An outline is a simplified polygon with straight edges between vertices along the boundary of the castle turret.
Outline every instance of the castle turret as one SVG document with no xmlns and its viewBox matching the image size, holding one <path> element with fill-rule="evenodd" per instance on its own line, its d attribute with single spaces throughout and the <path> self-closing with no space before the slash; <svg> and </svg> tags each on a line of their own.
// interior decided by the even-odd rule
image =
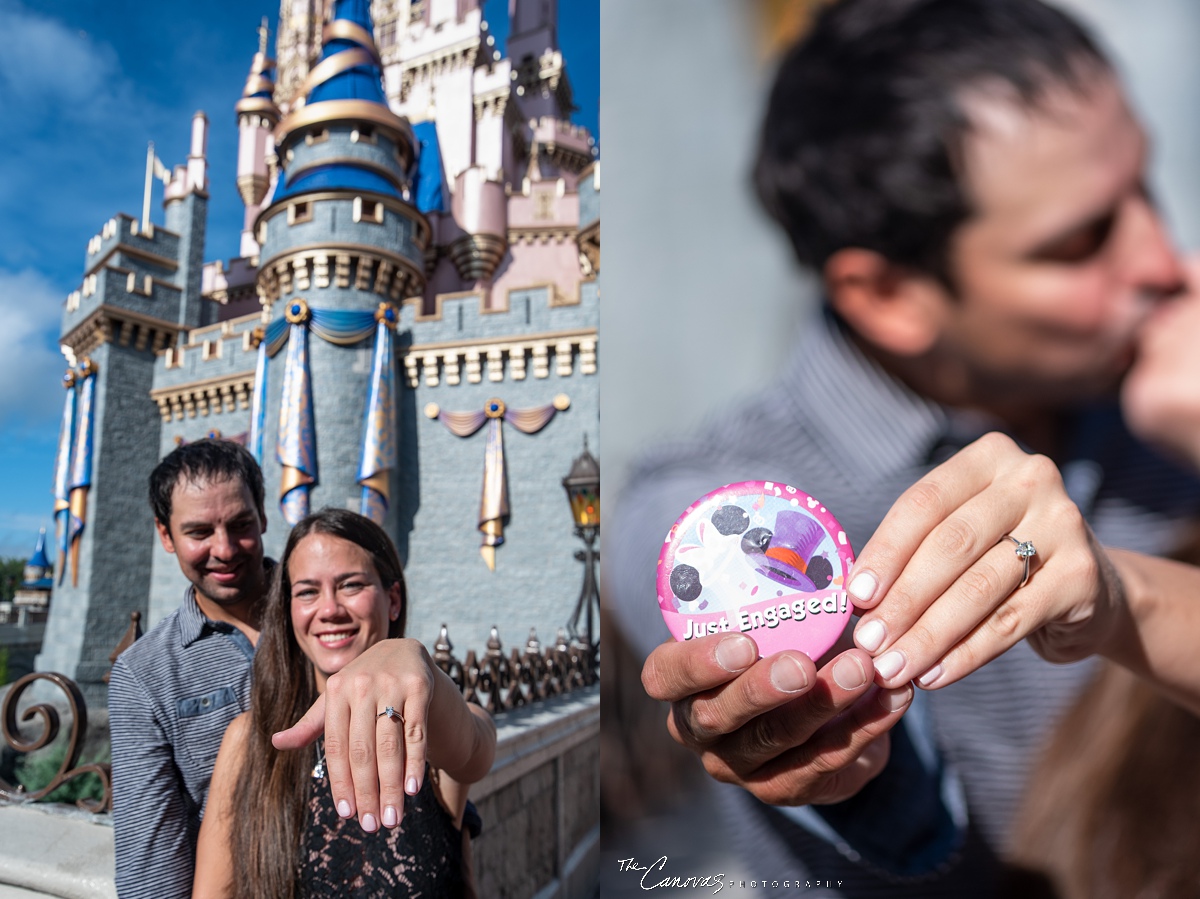
<svg viewBox="0 0 1200 899">
<path fill-rule="evenodd" d="M 267 21 L 265 17 L 259 30 L 259 48 L 253 59 L 242 97 L 236 105 L 239 137 L 238 143 L 237 186 L 246 208 L 240 251 L 242 257 L 252 257 L 258 255 L 259 247 L 254 237 L 253 224 L 261 210 L 263 202 L 271 185 L 271 173 L 267 158 L 272 155 L 272 131 L 279 123 L 281 114 L 273 99 L 275 85 L 272 79 L 275 61 L 267 56 Z"/>
<path fill-rule="evenodd" d="M 160 414 L 151 396 L 157 353 L 178 347 L 181 334 L 215 313 L 216 304 L 202 302 L 201 281 L 208 190 L 206 157 L 207 119 L 199 112 L 193 116 L 188 160 L 174 169 L 164 193 L 165 219 L 163 227 L 122 214 L 112 217 L 88 243 L 82 285 L 67 297 L 59 340 L 73 375 L 66 382 L 75 399 L 61 502 L 68 502 L 66 566 L 60 577 L 37 668 L 62 672 L 78 681 L 89 701 L 104 701 L 103 677 L 110 665 L 109 656 L 127 626 L 131 610 L 147 611 L 153 545 L 139 535 L 152 534 L 153 522 L 145 497 L 146 478 L 159 459 Z"/>
<path fill-rule="evenodd" d="M 257 290 L 269 312 L 265 422 L 262 454 L 267 483 L 278 487 L 277 498 L 289 523 L 321 505 L 353 506 L 382 520 L 393 496 L 395 429 L 394 357 L 390 337 L 402 300 L 422 293 L 429 224 L 411 203 L 411 177 L 418 149 L 408 122 L 387 108 L 367 0 L 338 0 L 324 34 L 323 52 L 275 133 L 281 171 L 255 227 L 261 247 Z"/>
</svg>

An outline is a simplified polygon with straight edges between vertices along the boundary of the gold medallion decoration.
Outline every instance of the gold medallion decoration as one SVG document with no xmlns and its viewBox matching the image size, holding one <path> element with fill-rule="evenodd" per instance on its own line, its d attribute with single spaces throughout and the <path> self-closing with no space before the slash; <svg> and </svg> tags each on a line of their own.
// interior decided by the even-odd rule
<svg viewBox="0 0 1200 899">
<path fill-rule="evenodd" d="M 302 324 L 308 321 L 311 316 L 310 308 L 304 299 L 295 299 L 288 303 L 285 313 L 285 319 L 292 324 Z"/>
</svg>

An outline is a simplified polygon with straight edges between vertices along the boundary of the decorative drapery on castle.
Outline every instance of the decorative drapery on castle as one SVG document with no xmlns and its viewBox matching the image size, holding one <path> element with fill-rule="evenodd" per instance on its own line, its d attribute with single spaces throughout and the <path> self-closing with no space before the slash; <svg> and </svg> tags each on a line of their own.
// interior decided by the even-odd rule
<svg viewBox="0 0 1200 899">
<path fill-rule="evenodd" d="M 65 394 L 64 406 L 55 465 L 54 492 L 55 499 L 54 510 L 57 531 L 56 536 L 58 576 L 58 582 L 61 583 L 66 571 L 66 563 L 69 541 L 69 489 L 71 454 L 74 435 L 77 401 L 75 372 L 69 368 L 62 378 Z"/>
<path fill-rule="evenodd" d="M 68 370 L 62 379 L 66 393 L 56 460 L 53 490 L 55 498 L 54 515 L 57 527 L 58 559 L 58 582 L 62 582 L 67 568 L 68 556 L 73 574 L 73 585 L 78 586 L 80 540 L 87 521 L 87 498 L 91 483 L 94 440 L 94 412 L 97 368 L 90 358 L 84 357 L 77 371 Z"/>
<path fill-rule="evenodd" d="M 523 433 L 533 434 L 545 427 L 557 412 L 569 408 L 570 400 L 565 394 L 558 394 L 550 404 L 526 409 L 509 409 L 503 401 L 496 398 L 490 399 L 482 410 L 457 412 L 442 410 L 432 402 L 425 407 L 427 417 L 441 421 L 453 435 L 466 438 L 477 432 L 485 423 L 489 424 L 485 450 L 485 458 L 478 527 L 483 535 L 480 553 L 490 570 L 495 570 L 495 548 L 504 543 L 503 520 L 510 514 L 501 423 L 505 419 Z"/>
<path fill-rule="evenodd" d="M 280 507 L 286 521 L 293 526 L 309 513 L 309 489 L 318 479 L 311 378 L 308 349 L 309 332 L 330 343 L 345 346 L 358 344 L 375 332 L 371 379 L 369 383 L 358 478 L 362 491 L 360 512 L 381 524 L 390 502 L 389 472 L 397 465 L 393 331 L 399 314 L 394 304 L 382 303 L 373 311 L 311 309 L 303 299 L 290 301 L 283 317 L 267 326 L 260 346 L 252 414 L 251 449 L 261 461 L 266 400 L 266 357 L 276 355 L 287 342 L 276 453 L 283 470 L 280 488 Z"/>
</svg>

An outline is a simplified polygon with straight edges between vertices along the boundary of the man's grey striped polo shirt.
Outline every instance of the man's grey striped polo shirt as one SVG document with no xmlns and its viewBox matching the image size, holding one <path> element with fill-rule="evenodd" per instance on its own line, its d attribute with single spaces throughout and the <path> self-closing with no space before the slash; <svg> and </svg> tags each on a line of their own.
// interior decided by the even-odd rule
<svg viewBox="0 0 1200 899">
<path fill-rule="evenodd" d="M 190 586 L 180 607 L 124 652 L 113 666 L 109 688 L 117 890 L 121 899 L 167 899 L 191 895 L 196 841 L 215 759 L 227 724 L 248 708 L 254 648 L 244 634 L 228 623 L 211 621 L 201 613 Z"/>
</svg>

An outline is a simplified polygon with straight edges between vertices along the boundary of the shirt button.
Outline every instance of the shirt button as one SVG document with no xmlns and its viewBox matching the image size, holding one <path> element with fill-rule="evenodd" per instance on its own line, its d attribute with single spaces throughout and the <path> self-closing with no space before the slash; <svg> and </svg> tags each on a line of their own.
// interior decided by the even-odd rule
<svg viewBox="0 0 1200 899">
<path fill-rule="evenodd" d="M 203 707 L 207 707 L 211 704 L 211 700 L 206 697 L 201 699 L 201 704 Z"/>
</svg>

